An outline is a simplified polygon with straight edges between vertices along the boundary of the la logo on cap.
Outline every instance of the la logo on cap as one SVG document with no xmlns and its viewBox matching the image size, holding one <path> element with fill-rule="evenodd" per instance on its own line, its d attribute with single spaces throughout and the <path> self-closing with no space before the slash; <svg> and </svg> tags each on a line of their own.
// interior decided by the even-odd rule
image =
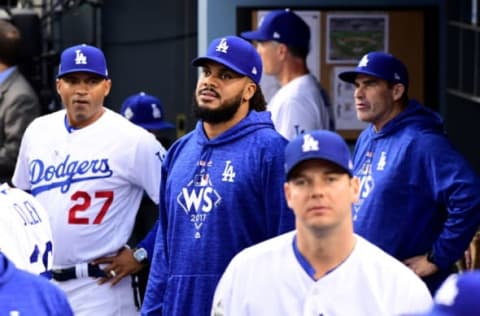
<svg viewBox="0 0 480 316">
<path fill-rule="evenodd" d="M 365 67 L 367 66 L 369 61 L 368 59 L 368 55 L 364 55 L 360 62 L 359 61 L 358 67 Z"/>
<path fill-rule="evenodd" d="M 258 27 L 261 27 L 262 23 L 263 24 L 265 16 L 262 16 L 258 23 Z"/>
<path fill-rule="evenodd" d="M 78 50 L 76 50 L 75 64 L 79 65 L 82 64 L 87 64 L 87 58 L 82 52 L 79 48 Z"/>
<path fill-rule="evenodd" d="M 222 38 L 220 42 L 216 47 L 216 51 L 222 52 L 223 53 L 227 53 L 229 46 L 228 46 L 226 38 Z"/>
<path fill-rule="evenodd" d="M 131 108 L 132 107 L 128 107 L 125 111 L 124 116 L 129 120 L 131 120 L 133 118 L 134 114 L 134 113 Z"/>
<path fill-rule="evenodd" d="M 304 142 L 302 146 L 302 151 L 305 152 L 313 151 L 317 151 L 319 150 L 319 146 L 318 141 L 314 139 L 311 135 L 307 134 L 302 138 L 304 138 Z"/>
<path fill-rule="evenodd" d="M 162 117 L 161 112 L 157 105 L 158 104 L 152 103 L 151 104 L 152 112 L 152 116 L 157 119 L 161 119 Z"/>
</svg>

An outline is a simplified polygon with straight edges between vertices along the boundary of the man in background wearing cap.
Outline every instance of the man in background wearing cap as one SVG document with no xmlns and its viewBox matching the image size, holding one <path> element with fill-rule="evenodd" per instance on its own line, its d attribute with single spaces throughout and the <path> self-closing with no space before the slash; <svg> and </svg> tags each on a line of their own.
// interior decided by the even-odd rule
<svg viewBox="0 0 480 316">
<path fill-rule="evenodd" d="M 162 103 L 158 97 L 142 92 L 126 97 L 121 106 L 120 113 L 131 122 L 145 129 L 155 135 L 158 141 L 167 149 L 171 144 L 172 140 L 165 135 L 165 132 L 174 130 L 175 126 L 174 124 L 164 119 L 164 113 Z M 139 291 L 140 297 L 140 301 L 143 301 L 147 281 L 149 272 L 149 265 L 153 252 L 155 234 L 151 233 L 151 238 L 142 239 L 152 230 L 156 232 L 157 227 L 153 227 L 158 218 L 158 205 L 148 197 L 148 194 L 144 194 L 137 215 L 133 231 L 128 242 L 129 245 L 137 245 L 131 248 L 135 249 L 134 255 L 142 262 L 146 263 L 144 268 L 137 273 Z"/>
<path fill-rule="evenodd" d="M 169 121 L 165 120 L 163 107 L 162 103 L 158 97 L 142 92 L 126 97 L 122 104 L 120 112 L 121 114 L 133 123 L 144 128 L 155 135 L 157 139 L 161 142 L 164 147 L 168 149 L 173 140 L 166 135 L 166 131 L 174 131 L 175 125 Z"/>
<path fill-rule="evenodd" d="M 192 64 L 201 68 L 194 97 L 194 113 L 199 120 L 194 130 L 178 140 L 170 147 L 162 167 L 162 178 L 159 209 L 159 227 L 155 243 L 155 249 L 141 315 L 198 316 L 209 316 L 215 287 L 230 259 L 242 249 L 293 228 L 293 217 L 287 206 L 282 193 L 283 150 L 287 141 L 275 130 L 269 114 L 265 110 L 265 101 L 259 86 L 262 70 L 261 58 L 250 43 L 236 36 L 228 36 L 212 40 L 205 56 L 194 59 Z"/>
<path fill-rule="evenodd" d="M 109 94 L 111 85 L 103 52 L 95 47 L 83 44 L 69 47 L 62 52 L 56 83 L 57 90 L 65 109 L 38 118 L 29 125 L 23 138 L 12 182 L 19 188 L 31 191 L 48 212 L 52 231 L 54 253 L 53 264 L 53 279 L 66 293 L 76 315 L 139 315 L 134 303 L 130 274 L 142 268 L 142 264 L 135 261 L 132 250 L 125 247 L 132 230 L 143 192 L 147 192 L 151 199 L 158 203 L 162 159 L 166 151 L 152 134 L 133 124 L 120 115 L 104 106 L 104 99 Z"/>
<path fill-rule="evenodd" d="M 394 56 L 383 52 L 370 52 L 363 57 L 355 70 L 341 73 L 339 78 L 356 86 L 354 96 L 357 116 L 360 120 L 371 123 L 358 138 L 353 155 L 354 174 L 361 179 L 360 198 L 354 207 L 354 226 L 355 232 L 372 242 L 407 265 L 425 281 L 432 293 L 451 272 L 455 262 L 462 256 L 480 223 L 480 179 L 466 161 L 454 148 L 446 136 L 442 119 L 438 114 L 414 101 L 408 99 L 408 72 L 404 64 Z"/>
<path fill-rule="evenodd" d="M 212 315 L 244 316 L 251 315 L 313 315 L 353 315 L 357 316 L 392 315 L 426 311 L 431 305 L 431 296 L 425 284 L 411 271 L 401 263 L 361 237 L 353 233 L 352 214 L 352 204 L 358 200 L 359 179 L 352 176 L 350 153 L 348 146 L 338 134 L 330 131 L 313 131 L 297 137 L 286 146 L 285 153 L 285 177 L 284 191 L 288 204 L 296 216 L 296 229 L 244 250 L 232 260 L 217 287 L 212 308 Z"/>
<path fill-rule="evenodd" d="M 306 60 L 310 46 L 310 29 L 300 16 L 288 10 L 276 10 L 269 13 L 260 22 L 258 30 L 240 33 L 243 38 L 257 41 L 257 50 L 262 59 L 264 73 L 275 76 L 281 87 L 269 102 L 267 108 L 272 114 L 272 119 L 277 131 L 288 139 L 292 139 L 296 136 L 310 130 L 323 129 L 334 130 L 334 117 L 328 96 L 317 80 L 309 71 L 306 64 Z"/>
<path fill-rule="evenodd" d="M 0 119 L 1 123 L 0 128 L 0 183 L 5 182 L 10 182 L 14 169 L 22 137 L 25 130 L 30 122 L 35 118 L 40 115 L 40 105 L 36 94 L 32 87 L 17 67 L 18 62 L 20 61 L 22 37 L 18 28 L 6 20 L 0 19 Z"/>
</svg>

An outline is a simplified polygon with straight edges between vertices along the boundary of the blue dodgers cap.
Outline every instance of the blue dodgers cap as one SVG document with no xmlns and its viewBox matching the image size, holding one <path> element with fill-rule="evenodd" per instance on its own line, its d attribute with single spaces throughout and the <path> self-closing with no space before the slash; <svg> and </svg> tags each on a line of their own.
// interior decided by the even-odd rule
<svg viewBox="0 0 480 316">
<path fill-rule="evenodd" d="M 362 74 L 371 76 L 386 80 L 391 83 L 402 83 L 407 91 L 409 82 L 407 69 L 402 62 L 392 55 L 384 52 L 370 52 L 362 57 L 355 70 L 343 72 L 339 74 L 339 78 L 350 83 L 354 83 L 357 75 Z"/>
<path fill-rule="evenodd" d="M 310 43 L 310 31 L 309 27 L 301 17 L 288 9 L 283 10 L 275 10 L 270 12 L 261 19 L 257 31 L 242 32 L 241 35 L 245 39 L 261 41 L 269 41 L 271 40 L 286 44 L 286 45 L 309 51 Z"/>
<path fill-rule="evenodd" d="M 458 274 L 454 274 L 447 278 L 435 294 L 434 304 L 431 310 L 425 314 L 420 314 L 423 316 L 476 316 L 480 314 L 480 271 L 471 271 Z"/>
<path fill-rule="evenodd" d="M 206 55 L 201 57 L 195 58 L 192 62 L 192 66 L 200 66 L 207 61 L 214 61 L 220 63 L 240 74 L 250 78 L 257 84 L 259 84 L 262 73 L 262 61 L 254 46 L 247 41 L 237 36 L 228 36 L 215 39 L 209 45 Z"/>
<path fill-rule="evenodd" d="M 157 97 L 141 92 L 125 99 L 121 107 L 121 114 L 133 123 L 149 130 L 157 130 L 170 129 L 175 127 L 174 124 L 164 120 L 164 114 L 161 102 Z"/>
<path fill-rule="evenodd" d="M 291 171 L 299 164 L 304 161 L 312 159 L 320 159 L 329 161 L 341 167 L 351 176 L 354 175 L 352 171 L 353 167 L 350 151 L 347 144 L 341 136 L 334 132 L 326 130 L 316 130 L 298 136 L 287 145 L 285 151 L 285 173 L 288 180 Z"/>
<path fill-rule="evenodd" d="M 95 74 L 108 79 L 108 73 L 105 56 L 101 50 L 93 46 L 82 44 L 67 48 L 63 52 L 62 51 L 57 79 L 65 75 L 76 72 L 86 72 Z"/>
</svg>

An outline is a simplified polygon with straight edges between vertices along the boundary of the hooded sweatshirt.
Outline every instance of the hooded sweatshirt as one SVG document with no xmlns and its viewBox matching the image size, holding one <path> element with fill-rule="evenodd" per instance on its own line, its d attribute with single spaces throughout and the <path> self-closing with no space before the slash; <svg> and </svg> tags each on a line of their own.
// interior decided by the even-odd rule
<svg viewBox="0 0 480 316">
<path fill-rule="evenodd" d="M 202 122 L 197 122 L 196 129 L 172 145 L 162 166 L 162 180 L 159 209 L 159 225 L 145 299 L 142 309 L 142 315 L 167 315 L 196 316 L 209 315 L 215 287 L 231 258 L 242 249 L 290 230 L 294 229 L 294 216 L 287 206 L 283 192 L 284 174 L 284 151 L 287 141 L 275 131 L 268 112 L 251 111 L 241 122 L 213 139 L 208 139 L 204 131 Z"/>
<path fill-rule="evenodd" d="M 361 186 L 359 200 L 354 206 L 353 215 L 355 232 L 364 237 L 398 259 L 403 260 L 432 251 L 434 263 L 440 268 L 443 275 L 440 279 L 434 277 L 425 279 L 431 290 L 448 274 L 449 268 L 462 256 L 480 223 L 480 180 L 473 170 L 452 145 L 444 132 L 443 122 L 438 114 L 414 101 L 410 101 L 406 109 L 388 123 L 377 133 L 371 124 L 360 136 L 354 149 L 354 173 L 361 179 Z"/>
<path fill-rule="evenodd" d="M 46 316 L 66 316 L 73 315 L 72 311 L 65 295 L 58 287 L 44 278 L 16 268 L 12 262 L 10 261 L 0 252 L 0 315 L 16 315 L 21 316 L 25 315 Z"/>
</svg>

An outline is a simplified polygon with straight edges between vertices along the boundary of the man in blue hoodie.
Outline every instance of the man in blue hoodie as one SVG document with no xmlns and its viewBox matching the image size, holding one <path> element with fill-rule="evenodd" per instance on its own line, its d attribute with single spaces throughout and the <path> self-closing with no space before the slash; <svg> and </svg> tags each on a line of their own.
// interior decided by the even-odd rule
<svg viewBox="0 0 480 316">
<path fill-rule="evenodd" d="M 394 56 L 381 52 L 372 52 L 363 56 L 355 70 L 340 73 L 340 79 L 355 84 L 354 96 L 357 116 L 360 120 L 371 123 L 361 134 L 357 141 L 353 154 L 354 174 L 361 179 L 360 198 L 354 209 L 354 231 L 377 245 L 407 265 L 426 282 L 432 293 L 451 272 L 455 262 L 462 257 L 480 223 L 480 179 L 466 161 L 450 142 L 444 131 L 443 121 L 438 114 L 408 98 L 408 72 L 404 64 Z"/>
<path fill-rule="evenodd" d="M 194 113 L 199 120 L 194 130 L 178 140 L 170 147 L 162 167 L 162 177 L 159 208 L 159 219 L 150 273 L 141 315 L 198 316 L 209 315 L 215 287 L 231 258 L 242 249 L 290 230 L 294 229 L 294 215 L 288 208 L 283 193 L 284 158 L 283 152 L 287 142 L 274 128 L 262 93 L 259 86 L 262 70 L 261 58 L 249 42 L 235 36 L 226 36 L 212 41 L 205 56 L 194 59 L 192 63 L 201 69 L 195 93 Z"/>
</svg>

